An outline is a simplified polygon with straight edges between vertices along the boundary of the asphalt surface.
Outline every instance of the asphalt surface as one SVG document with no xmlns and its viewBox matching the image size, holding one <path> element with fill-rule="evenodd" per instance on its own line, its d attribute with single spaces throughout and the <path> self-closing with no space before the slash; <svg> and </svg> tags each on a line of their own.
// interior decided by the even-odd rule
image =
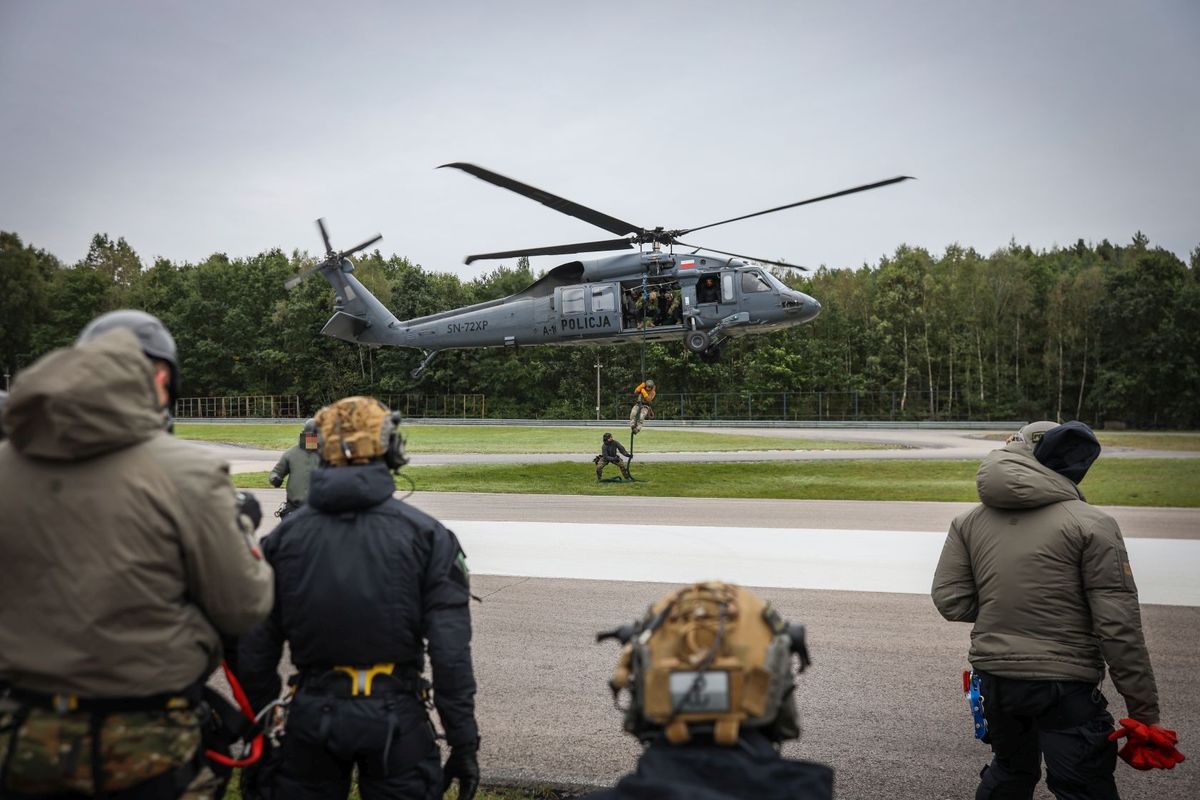
<svg viewBox="0 0 1200 800">
<path fill-rule="evenodd" d="M 943 622 L 927 597 L 876 593 L 761 589 L 788 619 L 806 624 L 813 666 L 800 676 L 798 692 L 804 730 L 801 741 L 785 746 L 785 755 L 828 763 L 835 768 L 838 797 L 865 799 L 972 797 L 979 771 L 991 757 L 987 746 L 975 742 L 960 686 L 969 640 L 969 625 Z M 647 605 L 673 588 L 663 584 L 486 577 L 477 577 L 473 585 L 484 601 L 474 606 L 474 654 L 479 685 L 478 712 L 483 740 L 481 759 L 485 780 L 551 781 L 572 784 L 608 784 L 634 767 L 638 745 L 624 733 L 606 684 L 618 655 L 615 643 L 595 644 L 593 634 L 639 617 Z M 1200 671 L 1200 608 L 1147 606 L 1142 611 L 1163 705 L 1163 724 L 1178 731 L 1185 755 L 1200 741 L 1200 692 L 1193 677 Z M 1200 796 L 1200 773 L 1190 761 L 1171 772 L 1139 773 L 1119 762 L 1118 779 L 1123 797 L 1192 800 Z M 1123 716 L 1123 702 L 1110 684 L 1104 688 L 1115 717 Z M 1035 797 L 1050 797 L 1042 786 Z"/>
</svg>

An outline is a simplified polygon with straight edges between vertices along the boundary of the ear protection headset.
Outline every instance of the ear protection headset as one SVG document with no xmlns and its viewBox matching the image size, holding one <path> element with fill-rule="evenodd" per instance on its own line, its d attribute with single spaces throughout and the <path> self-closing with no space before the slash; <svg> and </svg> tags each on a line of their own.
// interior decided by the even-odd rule
<svg viewBox="0 0 1200 800">
<path fill-rule="evenodd" d="M 397 471 L 408 463 L 405 451 L 405 441 L 399 430 L 399 426 L 402 418 L 401 412 L 390 411 L 381 426 L 381 442 L 384 449 L 384 460 L 389 469 Z"/>
</svg>

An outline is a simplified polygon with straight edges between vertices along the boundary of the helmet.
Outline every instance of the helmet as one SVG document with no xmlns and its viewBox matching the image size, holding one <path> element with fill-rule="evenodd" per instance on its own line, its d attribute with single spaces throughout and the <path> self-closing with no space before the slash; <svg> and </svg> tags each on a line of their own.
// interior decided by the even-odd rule
<svg viewBox="0 0 1200 800">
<path fill-rule="evenodd" d="M 1036 446 L 1041 440 L 1045 433 L 1059 426 L 1059 423 L 1050 421 L 1040 421 L 1026 424 L 1012 437 L 1010 437 L 1010 441 L 1016 441 L 1025 442 L 1029 444 L 1031 448 Z"/>
<path fill-rule="evenodd" d="M 304 425 L 302 431 L 299 435 L 299 446 L 304 447 L 306 443 L 305 441 L 306 437 L 318 435 L 318 430 L 315 418 L 309 418 Z"/>
<path fill-rule="evenodd" d="M 643 619 L 597 638 L 618 638 L 625 644 L 610 683 L 615 699 L 623 689 L 631 694 L 624 721 L 626 731 L 646 741 L 663 736 L 672 744 L 685 744 L 696 734 L 710 735 L 718 745 L 736 745 L 741 727 L 757 729 L 775 742 L 799 737 L 798 713 L 795 705 L 792 655 L 799 657 L 801 671 L 809 664 L 803 626 L 786 624 L 773 607 L 745 588 L 719 582 L 697 583 L 667 595 L 649 608 Z"/>
<path fill-rule="evenodd" d="M 602 439 L 605 441 L 609 440 L 613 438 L 613 434 L 610 432 L 605 432 L 603 435 Z"/>
<path fill-rule="evenodd" d="M 144 311 L 129 309 L 124 309 L 105 313 L 95 318 L 85 326 L 76 340 L 76 344 L 90 341 L 107 332 L 119 328 L 129 329 L 135 335 L 147 357 L 167 362 L 170 369 L 170 394 L 172 401 L 179 396 L 179 372 L 176 345 L 173 337 L 165 325 L 156 317 Z"/>
<path fill-rule="evenodd" d="M 390 469 L 397 470 L 408 462 L 404 452 L 404 440 L 398 428 L 402 416 L 374 398 L 362 396 L 352 396 L 340 400 L 321 409 L 313 419 L 318 431 L 318 450 L 321 460 L 333 466 L 358 465 L 382 458 Z"/>
<path fill-rule="evenodd" d="M 656 385 L 653 379 L 649 379 L 645 381 L 646 388 L 650 389 L 654 389 Z"/>
</svg>

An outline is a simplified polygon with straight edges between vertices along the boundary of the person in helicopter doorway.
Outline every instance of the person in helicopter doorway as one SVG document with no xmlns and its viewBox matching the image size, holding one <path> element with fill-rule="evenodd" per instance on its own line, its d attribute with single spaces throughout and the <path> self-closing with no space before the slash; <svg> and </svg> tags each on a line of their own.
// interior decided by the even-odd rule
<svg viewBox="0 0 1200 800">
<path fill-rule="evenodd" d="M 315 419 L 308 419 L 299 436 L 299 442 L 286 451 L 272 470 L 268 479 L 272 486 L 277 488 L 281 486 L 286 478 L 286 499 L 276 512 L 276 516 L 283 518 L 301 507 L 306 501 L 312 474 L 319 462 L 318 445 L 318 432 Z"/>
<path fill-rule="evenodd" d="M 609 464 L 616 464 L 624 480 L 632 481 L 633 479 L 628 469 L 627 462 L 623 461 L 618 453 L 624 455 L 628 460 L 632 455 L 617 441 L 610 432 L 603 433 L 601 453 L 593 459 L 596 469 L 597 481 L 603 480 L 602 474 L 605 467 Z"/>
<path fill-rule="evenodd" d="M 636 435 L 644 426 L 646 420 L 654 418 L 652 403 L 656 395 L 655 383 L 653 379 L 647 379 L 636 387 L 634 391 L 634 404 L 631 409 L 629 420 L 632 433 Z"/>
<path fill-rule="evenodd" d="M 709 275 L 704 278 L 697 286 L 696 291 L 698 304 L 715 303 L 719 301 L 720 295 L 720 291 L 715 276 Z"/>
<path fill-rule="evenodd" d="M 659 290 L 655 319 L 655 325 L 665 325 L 678 324 L 676 317 L 678 306 L 676 302 L 676 294 L 670 287 L 664 287 Z"/>
</svg>

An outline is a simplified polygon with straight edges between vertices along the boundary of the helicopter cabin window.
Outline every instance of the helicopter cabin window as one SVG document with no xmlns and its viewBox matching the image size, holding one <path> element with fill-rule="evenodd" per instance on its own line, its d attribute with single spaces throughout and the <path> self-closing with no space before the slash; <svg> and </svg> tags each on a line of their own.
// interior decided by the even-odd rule
<svg viewBox="0 0 1200 800">
<path fill-rule="evenodd" d="M 584 287 L 578 287 L 576 288 L 566 288 L 562 289 L 562 314 L 577 314 L 585 312 L 584 301 Z"/>
<path fill-rule="evenodd" d="M 743 294 L 770 291 L 771 287 L 762 274 L 756 271 L 743 271 L 741 274 L 741 290 Z"/>
<path fill-rule="evenodd" d="M 591 287 L 591 312 L 611 312 L 616 310 L 616 303 L 613 288 L 610 284 L 603 286 L 595 286 Z"/>
<path fill-rule="evenodd" d="M 721 283 L 722 289 L 722 302 L 735 302 L 734 283 L 734 274 L 730 272 L 722 273 L 722 279 Z"/>
</svg>

